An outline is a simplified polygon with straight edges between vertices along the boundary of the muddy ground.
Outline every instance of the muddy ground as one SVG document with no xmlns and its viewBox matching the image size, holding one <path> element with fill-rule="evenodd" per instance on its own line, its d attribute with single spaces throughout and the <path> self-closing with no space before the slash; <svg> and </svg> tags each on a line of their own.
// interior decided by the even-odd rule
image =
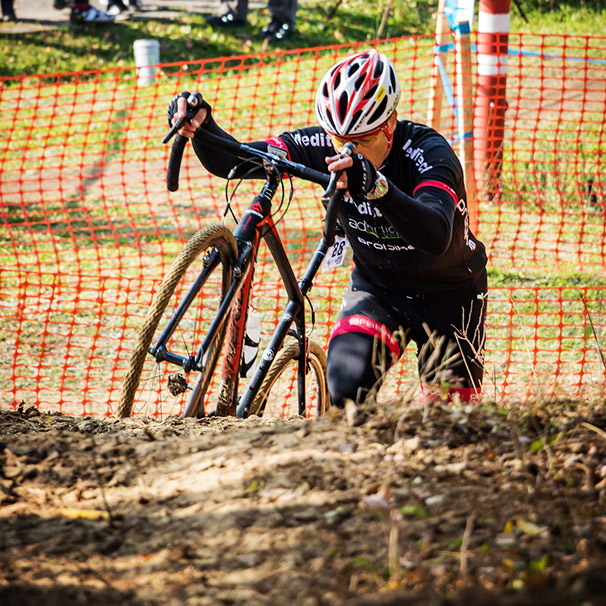
<svg viewBox="0 0 606 606">
<path fill-rule="evenodd" d="M 197 421 L 66 417 L 25 407 L 0 412 L 0 604 L 25 606 L 120 605 L 376 605 L 606 605 L 606 405 L 570 403 L 521 404 L 501 411 L 491 406 L 472 411 L 455 407 L 391 406 L 318 420 L 209 419 Z"/>
</svg>

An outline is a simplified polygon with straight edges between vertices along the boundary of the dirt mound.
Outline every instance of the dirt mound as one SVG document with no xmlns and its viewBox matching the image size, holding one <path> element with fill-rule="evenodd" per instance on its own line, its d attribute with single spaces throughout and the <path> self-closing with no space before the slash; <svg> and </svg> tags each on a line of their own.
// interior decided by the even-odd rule
<svg viewBox="0 0 606 606">
<path fill-rule="evenodd" d="M 41 413 L 36 408 L 0 411 L 0 603 L 4 605 L 215 605 L 219 604 L 374 605 L 413 605 L 606 604 L 606 411 L 571 402 L 495 409 L 393 407 L 313 421 L 297 418 L 281 420 L 245 419 L 166 420 L 75 417 Z"/>
</svg>

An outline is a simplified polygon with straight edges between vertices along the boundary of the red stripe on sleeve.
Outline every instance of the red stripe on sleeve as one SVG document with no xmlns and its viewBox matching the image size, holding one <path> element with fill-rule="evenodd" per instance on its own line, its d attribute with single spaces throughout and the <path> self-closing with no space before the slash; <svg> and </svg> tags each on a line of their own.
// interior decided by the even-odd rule
<svg viewBox="0 0 606 606">
<path fill-rule="evenodd" d="M 428 180 L 421 183 L 415 188 L 413 192 L 413 197 L 419 189 L 423 187 L 433 187 L 441 189 L 445 191 L 451 195 L 453 199 L 456 207 L 458 202 L 458 198 L 456 192 L 450 187 L 444 183 L 437 181 L 432 180 Z"/>
</svg>

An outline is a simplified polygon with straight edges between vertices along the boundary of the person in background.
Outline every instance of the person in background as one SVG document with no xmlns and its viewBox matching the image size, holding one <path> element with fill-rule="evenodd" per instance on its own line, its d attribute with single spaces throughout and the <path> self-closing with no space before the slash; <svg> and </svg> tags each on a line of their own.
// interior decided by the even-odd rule
<svg viewBox="0 0 606 606">
<path fill-rule="evenodd" d="M 57 10 L 61 10 L 70 6 L 70 21 L 73 23 L 109 23 L 114 20 L 114 16 L 110 15 L 105 12 L 100 10 L 93 6 L 86 0 L 53 0 L 53 7 Z"/>
<path fill-rule="evenodd" d="M 291 160 L 326 173 L 343 170 L 336 187 L 348 190 L 340 209 L 339 220 L 353 251 L 353 268 L 341 310 L 331 334 L 328 351 L 328 386 L 332 405 L 342 407 L 349 401 L 361 403 L 378 388 L 384 375 L 412 341 L 417 347 L 417 366 L 423 396 L 426 401 L 449 400 L 476 402 L 480 399 L 484 362 L 487 280 L 485 247 L 470 230 L 463 169 L 453 149 L 443 136 L 428 126 L 398 118 L 397 108 L 400 97 L 400 83 L 394 67 L 388 57 L 372 49 L 345 58 L 328 70 L 318 88 L 315 107 L 318 125 L 284 133 L 249 145 L 286 153 Z M 194 151 L 207 171 L 225 178 L 241 160 L 229 154 L 205 147 L 196 137 L 203 129 L 225 138 L 232 138 L 216 124 L 210 104 L 204 101 L 198 113 L 178 131 L 192 140 Z M 182 92 L 169 104 L 168 117 L 171 125 L 186 114 L 188 92 Z M 348 141 L 357 147 L 353 156 L 340 154 Z M 263 177 L 263 170 L 250 176 Z"/>
<path fill-rule="evenodd" d="M 99 0 L 99 3 L 109 15 L 116 17 L 120 15 L 126 15 L 137 10 L 141 10 L 141 5 L 140 0 Z"/>
<path fill-rule="evenodd" d="M 1 0 L 2 21 L 7 22 L 14 22 L 18 20 L 14 9 L 14 0 Z"/>
<path fill-rule="evenodd" d="M 261 36 L 271 41 L 280 41 L 293 32 L 297 9 L 297 0 L 269 0 L 268 7 L 271 17 L 270 23 L 262 29 Z M 248 10 L 248 0 L 222 0 L 218 15 L 207 18 L 207 22 L 212 26 L 226 28 L 246 25 Z"/>
</svg>

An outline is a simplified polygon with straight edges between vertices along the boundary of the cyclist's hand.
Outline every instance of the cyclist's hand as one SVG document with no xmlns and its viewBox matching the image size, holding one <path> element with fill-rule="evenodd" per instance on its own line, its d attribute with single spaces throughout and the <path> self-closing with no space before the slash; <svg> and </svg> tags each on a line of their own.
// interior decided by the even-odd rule
<svg viewBox="0 0 606 606">
<path fill-rule="evenodd" d="M 344 172 L 337 183 L 337 189 L 348 189 L 351 196 L 363 196 L 373 190 L 377 177 L 377 170 L 370 161 L 360 154 L 353 154 L 351 157 L 338 155 L 326 158 L 329 172 L 343 170 Z"/>
<path fill-rule="evenodd" d="M 187 111 L 187 99 L 191 93 L 183 92 L 174 96 L 169 105 L 167 114 L 169 125 L 172 126 L 179 120 L 185 116 Z M 210 106 L 204 100 L 202 106 L 191 120 L 191 122 L 186 121 L 178 132 L 183 136 L 192 139 L 196 131 L 206 120 L 210 113 Z"/>
<path fill-rule="evenodd" d="M 343 171 L 336 184 L 336 189 L 347 189 L 348 185 L 347 175 L 345 170 L 352 165 L 352 159 L 348 156 L 337 154 L 338 155 L 327 157 L 325 159 L 329 172 Z"/>
</svg>

